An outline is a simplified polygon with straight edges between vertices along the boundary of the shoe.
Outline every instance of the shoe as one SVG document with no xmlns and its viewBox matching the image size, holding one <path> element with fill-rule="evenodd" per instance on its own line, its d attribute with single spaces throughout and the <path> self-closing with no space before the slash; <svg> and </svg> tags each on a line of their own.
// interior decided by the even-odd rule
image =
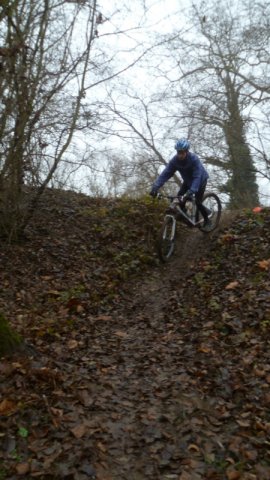
<svg viewBox="0 0 270 480">
<path fill-rule="evenodd" d="M 210 209 L 205 207 L 207 212 L 208 218 L 209 220 L 213 215 L 213 211 Z"/>
<path fill-rule="evenodd" d="M 205 220 L 203 227 L 203 229 L 205 232 L 209 232 L 213 229 L 213 225 L 210 219 L 208 218 L 209 219 Z"/>
</svg>

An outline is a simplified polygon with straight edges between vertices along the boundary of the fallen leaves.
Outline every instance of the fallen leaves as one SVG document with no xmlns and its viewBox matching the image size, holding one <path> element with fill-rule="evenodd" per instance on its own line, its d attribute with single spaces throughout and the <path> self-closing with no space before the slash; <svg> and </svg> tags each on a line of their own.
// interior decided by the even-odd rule
<svg viewBox="0 0 270 480">
<path fill-rule="evenodd" d="M 0 415 L 6 416 L 14 414 L 17 411 L 18 407 L 17 403 L 15 401 L 5 398 L 7 399 L 3 399 L 0 403 Z"/>
<path fill-rule="evenodd" d="M 78 342 L 77 340 L 73 339 L 72 339 L 68 341 L 67 345 L 68 349 L 73 350 L 77 348 L 78 348 L 79 343 Z"/>
<path fill-rule="evenodd" d="M 16 471 L 19 476 L 26 475 L 30 470 L 30 464 L 28 462 L 24 462 L 16 465 Z"/>
<path fill-rule="evenodd" d="M 270 259 L 264 259 L 266 260 L 261 260 L 257 262 L 258 265 L 260 269 L 265 270 L 270 270 Z"/>
<path fill-rule="evenodd" d="M 238 287 L 239 287 L 239 282 L 235 280 L 235 281 L 230 282 L 230 283 L 225 286 L 225 290 L 232 290 Z"/>
<path fill-rule="evenodd" d="M 85 434 L 87 430 L 87 429 L 86 425 L 82 423 L 74 427 L 70 430 L 72 434 L 73 434 L 76 439 L 78 439 L 82 438 Z"/>
<path fill-rule="evenodd" d="M 123 331 L 117 330 L 119 331 L 115 331 L 114 334 L 116 336 L 120 338 L 123 338 L 124 339 L 128 337 L 128 333 L 127 333 Z"/>
<path fill-rule="evenodd" d="M 241 477 L 241 472 L 236 470 L 235 468 L 230 466 L 226 471 L 227 480 L 239 480 Z"/>
<path fill-rule="evenodd" d="M 190 241 L 188 258 L 175 257 L 174 263 L 163 269 L 148 270 L 147 278 L 143 278 L 143 270 L 147 265 L 131 263 L 141 257 L 140 243 L 144 244 L 141 219 L 133 230 L 139 211 L 132 220 L 131 237 L 125 237 L 129 215 L 110 202 L 100 220 L 97 206 L 82 205 L 76 218 L 65 217 L 65 227 L 61 226 L 61 211 L 50 237 L 33 237 L 22 250 L 0 252 L 1 283 L 17 301 L 12 303 L 5 291 L 2 303 L 6 302 L 15 319 L 20 332 L 29 337 L 40 353 L 26 360 L 19 359 L 0 362 L 0 465 L 7 478 L 66 478 L 107 480 L 136 478 L 174 480 L 213 480 L 219 478 L 230 480 L 269 480 L 269 440 L 270 373 L 268 313 L 270 309 L 269 259 L 270 223 L 266 212 L 260 213 L 265 222 L 244 217 L 218 238 L 203 240 L 204 258 L 199 261 Z M 133 267 L 137 273 L 142 268 L 140 280 L 129 283 L 128 276 Z M 190 272 L 184 282 L 178 270 L 184 267 Z M 4 265 L 9 254 L 14 260 L 5 271 Z M 122 248 L 122 236 L 124 240 L 126 251 Z M 119 220 L 112 225 L 113 216 Z M 187 263 L 192 256 L 193 264 Z"/>
</svg>

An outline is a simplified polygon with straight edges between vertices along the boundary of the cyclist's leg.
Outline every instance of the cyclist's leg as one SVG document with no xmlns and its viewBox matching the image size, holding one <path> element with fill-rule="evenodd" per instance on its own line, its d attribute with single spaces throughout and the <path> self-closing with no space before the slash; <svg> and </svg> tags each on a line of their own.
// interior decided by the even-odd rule
<svg viewBox="0 0 270 480">
<path fill-rule="evenodd" d="M 219 197 L 214 193 L 213 192 L 209 192 L 205 194 L 204 193 L 203 202 L 203 206 L 207 209 L 209 213 L 208 216 L 208 220 L 202 224 L 201 225 L 201 221 L 198 225 L 202 232 L 210 232 L 212 231 L 218 226 L 220 219 L 222 207 Z"/>
<path fill-rule="evenodd" d="M 189 189 L 188 185 L 184 182 L 183 182 L 177 194 L 178 197 L 182 197 L 188 190 Z M 185 204 L 183 205 L 181 205 L 182 210 L 186 213 L 186 208 Z"/>
<path fill-rule="evenodd" d="M 178 198 L 179 196 L 183 196 L 188 190 L 189 189 L 186 183 L 184 182 L 183 182 L 177 194 Z"/>
<path fill-rule="evenodd" d="M 198 191 L 195 195 L 195 199 L 198 210 L 199 210 L 203 217 L 205 222 L 209 221 L 208 220 L 208 216 L 210 212 L 208 210 L 202 203 L 207 183 L 207 179 L 201 186 Z"/>
</svg>

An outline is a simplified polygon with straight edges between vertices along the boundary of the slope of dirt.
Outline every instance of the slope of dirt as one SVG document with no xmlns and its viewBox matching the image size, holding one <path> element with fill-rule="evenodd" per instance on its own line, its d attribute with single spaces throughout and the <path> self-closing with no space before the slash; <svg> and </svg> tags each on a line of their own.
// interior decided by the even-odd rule
<svg viewBox="0 0 270 480">
<path fill-rule="evenodd" d="M 151 239 L 159 223 L 161 211 L 151 205 L 133 205 L 92 201 L 67 197 L 57 208 L 48 205 L 43 209 L 42 224 L 34 223 L 28 233 L 28 242 L 20 246 L 3 246 L 0 260 L 2 285 L 1 308 L 35 349 L 35 354 L 2 359 L 0 366 L 0 479 L 39 478 L 43 479 L 152 480 L 189 480 L 218 479 L 266 480 L 270 478 L 269 426 L 270 380 L 269 345 L 270 299 L 270 216 L 267 210 L 257 216 L 245 211 L 234 219 L 230 216 L 219 230 L 208 235 L 183 229 L 179 234 L 178 249 L 172 261 L 166 266 L 158 264 Z"/>
</svg>

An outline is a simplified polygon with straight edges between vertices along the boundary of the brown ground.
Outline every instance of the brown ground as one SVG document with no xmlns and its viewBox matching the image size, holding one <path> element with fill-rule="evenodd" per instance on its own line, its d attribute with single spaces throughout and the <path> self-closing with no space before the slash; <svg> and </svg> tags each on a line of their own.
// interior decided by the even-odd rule
<svg viewBox="0 0 270 480">
<path fill-rule="evenodd" d="M 179 237 L 177 250 L 171 262 L 164 266 L 156 262 L 132 278 L 118 282 L 117 291 L 111 300 L 97 309 L 93 292 L 97 295 L 116 279 L 117 268 L 111 278 L 106 262 L 95 259 L 95 276 L 79 257 L 85 242 L 78 242 L 78 234 L 66 238 L 67 246 L 57 232 L 45 241 L 40 237 L 19 248 L 14 265 L 2 273 L 2 284 L 11 287 L 2 295 L 2 310 L 8 300 L 19 330 L 33 346 L 36 352 L 29 356 L 16 356 L 1 362 L 0 413 L 0 479 L 39 478 L 43 479 L 106 480 L 235 480 L 266 480 L 270 478 L 269 425 L 270 385 L 270 369 L 266 310 L 270 310 L 268 262 L 258 267 L 258 262 L 269 259 L 269 216 L 267 212 L 260 224 L 243 217 L 234 222 L 230 216 L 219 230 L 209 235 L 187 231 Z M 78 289 L 79 280 L 90 283 L 89 289 Z M 98 243 L 111 230 L 108 224 L 106 234 L 101 232 Z M 11 246 L 2 261 L 11 258 Z M 94 238 L 91 243 L 91 253 L 96 246 Z M 111 236 L 109 246 L 115 245 Z"/>
</svg>

